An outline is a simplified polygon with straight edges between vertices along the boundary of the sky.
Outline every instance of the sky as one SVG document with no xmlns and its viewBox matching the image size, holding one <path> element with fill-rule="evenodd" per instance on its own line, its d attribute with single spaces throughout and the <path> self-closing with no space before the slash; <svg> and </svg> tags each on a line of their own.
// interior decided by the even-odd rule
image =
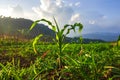
<svg viewBox="0 0 120 80">
<path fill-rule="evenodd" d="M 116 33 L 120 33 L 120 9 L 119 11 L 120 5 L 120 0 L 0 0 L 0 15 L 6 16 L 9 17 L 9 16 L 17 18 L 24 18 L 34 20 L 34 21 L 40 19 L 44 18 L 49 20 L 53 21 L 53 16 L 54 16 L 59 24 L 60 27 L 63 28 L 63 25 L 68 24 L 74 24 L 75 22 L 79 22 L 83 24 L 84 27 L 82 31 L 83 34 L 89 33 L 100 32 L 107 32 Z M 70 36 L 78 36 L 79 34 L 80 33 L 75 33 L 74 35 L 72 31 L 70 34 Z"/>
</svg>

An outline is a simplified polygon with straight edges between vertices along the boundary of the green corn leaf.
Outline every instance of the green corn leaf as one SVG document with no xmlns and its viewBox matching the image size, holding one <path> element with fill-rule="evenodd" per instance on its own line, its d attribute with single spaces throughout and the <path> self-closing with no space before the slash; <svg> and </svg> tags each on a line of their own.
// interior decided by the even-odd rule
<svg viewBox="0 0 120 80">
<path fill-rule="evenodd" d="M 59 37 L 60 36 L 56 35 L 56 40 L 59 40 Z M 58 34 L 58 33 L 57 32 L 57 34 Z"/>
<path fill-rule="evenodd" d="M 62 29 L 61 32 L 61 34 L 63 34 L 65 29 Z"/>
<path fill-rule="evenodd" d="M 57 28 L 57 31 L 60 32 L 60 30 L 57 23 L 56 19 L 53 17 L 55 23 Z"/>
<path fill-rule="evenodd" d="M 62 35 L 61 32 L 57 32 L 58 37 L 60 40 L 62 36 L 60 35 Z"/>
<path fill-rule="evenodd" d="M 72 25 L 66 24 L 62 30 L 61 29 L 61 34 L 65 33 L 64 32 L 67 28 L 68 27 Z"/>
<path fill-rule="evenodd" d="M 63 44 L 62 51 L 69 45 L 70 44 L 65 44 L 64 46 Z"/>
<path fill-rule="evenodd" d="M 52 24 L 53 23 L 45 19 L 41 19 L 41 21 L 49 23 L 47 24 L 49 25 L 53 28 L 51 29 L 56 32 L 56 27 Z"/>
<path fill-rule="evenodd" d="M 40 20 L 38 20 L 34 22 L 30 28 L 30 30 L 32 30 L 38 22 L 42 21 Z"/>
<path fill-rule="evenodd" d="M 75 26 L 73 25 L 72 24 L 70 29 L 74 31 L 75 33 Z"/>
<path fill-rule="evenodd" d="M 52 27 L 52 30 L 56 32 L 56 27 L 54 25 L 50 26 Z"/>
<path fill-rule="evenodd" d="M 81 23 L 75 23 L 74 26 L 78 26 L 79 28 L 79 32 L 82 30 L 83 26 Z"/>
<path fill-rule="evenodd" d="M 77 61 L 70 57 L 71 56 L 66 55 L 66 57 L 68 57 L 71 61 L 71 63 L 75 64 L 77 67 L 78 65 Z"/>
<path fill-rule="evenodd" d="M 79 32 L 82 30 L 83 26 L 81 23 L 76 23 L 73 25 L 67 25 L 64 27 L 69 26 L 71 26 L 71 28 L 69 28 L 66 34 L 66 35 L 69 34 L 70 30 L 73 30 L 75 33 L 75 28 L 78 27 L 79 27 Z"/>
<path fill-rule="evenodd" d="M 66 35 L 69 34 L 71 29 L 68 29 Z"/>
<path fill-rule="evenodd" d="M 33 44 L 34 52 L 37 53 L 36 50 L 35 46 L 38 41 L 43 35 L 41 34 L 37 36 L 36 36 L 33 42 Z"/>
<path fill-rule="evenodd" d="M 42 19 L 40 20 L 46 22 L 50 25 L 51 25 L 53 24 L 49 21 L 45 19 Z"/>
<path fill-rule="evenodd" d="M 56 31 L 56 27 L 49 21 L 45 19 L 40 19 L 42 20 L 38 20 L 34 22 L 30 28 L 30 30 L 32 30 L 38 22 L 42 21 L 47 23 L 49 23 L 47 24 L 51 26 L 53 31 Z"/>
<path fill-rule="evenodd" d="M 34 64 L 33 66 L 33 70 L 36 75 L 37 73 L 35 66 Z"/>
<path fill-rule="evenodd" d="M 72 25 L 67 24 L 65 26 L 64 24 L 64 29 L 66 29 L 68 27 Z"/>
</svg>

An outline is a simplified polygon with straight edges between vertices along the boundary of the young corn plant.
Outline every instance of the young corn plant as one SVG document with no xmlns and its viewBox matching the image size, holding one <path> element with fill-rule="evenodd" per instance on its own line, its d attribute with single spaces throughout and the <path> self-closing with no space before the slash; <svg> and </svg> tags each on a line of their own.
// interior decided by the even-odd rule
<svg viewBox="0 0 120 80">
<path fill-rule="evenodd" d="M 75 23 L 72 25 L 68 24 L 64 25 L 63 29 L 59 29 L 61 28 L 59 27 L 57 22 L 55 18 L 53 18 L 55 23 L 55 25 L 53 25 L 51 21 L 45 19 L 41 19 L 34 22 L 30 28 L 31 31 L 35 26 L 37 23 L 43 21 L 41 22 L 46 22 L 51 28 L 55 33 L 56 35 L 56 43 L 58 47 L 59 51 L 57 55 L 58 55 L 57 62 L 58 60 L 59 69 L 61 65 L 61 55 L 63 55 L 63 52 L 64 48 L 69 44 L 64 44 L 64 40 L 65 36 L 69 34 L 72 29 L 75 33 L 76 31 L 76 27 L 78 27 L 80 33 L 83 27 L 84 26 L 80 23 Z M 35 42 L 36 41 L 32 42 L 35 43 Z"/>
</svg>

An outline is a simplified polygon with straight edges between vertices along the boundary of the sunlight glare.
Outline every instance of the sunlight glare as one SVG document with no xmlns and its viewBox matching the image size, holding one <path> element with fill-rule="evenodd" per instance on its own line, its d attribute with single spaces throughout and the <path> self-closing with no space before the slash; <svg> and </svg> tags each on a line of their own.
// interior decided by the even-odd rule
<svg viewBox="0 0 120 80">
<path fill-rule="evenodd" d="M 11 12 L 12 14 L 11 10 L 7 9 L 0 9 L 0 15 L 7 17 L 11 16 Z"/>
</svg>

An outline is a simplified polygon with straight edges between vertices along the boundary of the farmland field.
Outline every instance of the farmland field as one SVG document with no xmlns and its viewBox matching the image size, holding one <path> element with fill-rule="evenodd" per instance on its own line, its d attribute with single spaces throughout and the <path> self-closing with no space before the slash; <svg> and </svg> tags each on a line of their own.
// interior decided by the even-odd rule
<svg viewBox="0 0 120 80">
<path fill-rule="evenodd" d="M 109 43 L 100 43 L 80 44 L 68 44 L 66 48 L 63 51 L 63 52 L 60 57 L 61 57 L 61 67 L 58 66 L 58 50 L 57 45 L 48 43 L 39 43 L 36 45 L 36 49 L 37 53 L 35 53 L 32 46 L 32 42 L 25 42 L 5 40 L 1 40 L 0 43 L 0 80 L 46 80 L 108 80 L 106 79 L 113 80 L 120 80 L 120 47 L 118 46 L 114 46 Z"/>
<path fill-rule="evenodd" d="M 120 0 L 80 0 L 29 0 L 29 5 L 27 0 L 1 0 L 0 3 L 0 80 L 120 80 L 120 9 L 119 11 L 120 4 Z"/>
</svg>

